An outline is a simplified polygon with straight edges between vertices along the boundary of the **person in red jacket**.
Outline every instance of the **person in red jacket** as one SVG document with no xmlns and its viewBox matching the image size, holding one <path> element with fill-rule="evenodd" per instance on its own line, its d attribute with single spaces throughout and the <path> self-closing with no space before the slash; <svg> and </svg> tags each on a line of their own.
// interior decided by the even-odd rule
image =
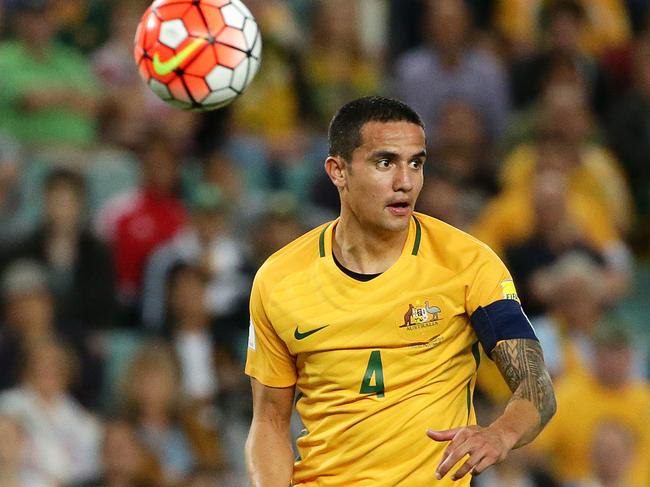
<svg viewBox="0 0 650 487">
<path fill-rule="evenodd" d="M 109 203 L 98 215 L 97 226 L 98 233 L 111 243 L 116 273 L 118 301 L 126 313 L 126 318 L 135 316 L 139 305 L 143 272 L 148 258 L 157 247 L 172 238 L 186 222 L 187 217 L 185 209 L 179 195 L 180 165 L 177 152 L 169 141 L 161 136 L 146 137 L 147 142 L 141 151 L 140 156 L 142 167 L 142 183 L 134 192 L 119 196 Z"/>
</svg>

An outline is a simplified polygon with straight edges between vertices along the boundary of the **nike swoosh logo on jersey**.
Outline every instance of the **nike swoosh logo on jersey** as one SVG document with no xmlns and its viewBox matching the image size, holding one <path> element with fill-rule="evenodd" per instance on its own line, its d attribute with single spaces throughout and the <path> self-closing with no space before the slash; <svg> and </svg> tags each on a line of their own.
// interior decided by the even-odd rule
<svg viewBox="0 0 650 487">
<path fill-rule="evenodd" d="M 153 67 L 156 74 L 160 76 L 165 76 L 171 73 L 175 70 L 190 56 L 202 45 L 207 41 L 201 38 L 195 38 L 193 41 L 178 53 L 174 55 L 165 61 L 161 61 L 158 51 L 155 53 L 153 59 Z"/>
<path fill-rule="evenodd" d="M 294 335 L 295 339 L 300 340 L 302 340 L 321 330 L 325 328 L 330 325 L 324 325 L 324 326 L 314 329 L 310 330 L 306 332 L 302 333 L 299 330 L 297 326 L 295 330 Z"/>
</svg>

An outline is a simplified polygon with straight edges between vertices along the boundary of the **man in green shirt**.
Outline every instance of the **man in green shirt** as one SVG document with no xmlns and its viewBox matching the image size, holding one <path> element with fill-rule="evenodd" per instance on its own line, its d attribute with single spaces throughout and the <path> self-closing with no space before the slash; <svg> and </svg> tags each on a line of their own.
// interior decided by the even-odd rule
<svg viewBox="0 0 650 487">
<path fill-rule="evenodd" d="M 53 41 L 56 28 L 49 0 L 7 0 L 7 13 L 14 36 L 0 44 L 0 120 L 0 128 L 5 130 L 27 146 L 37 148 L 59 146 L 86 147 L 95 141 L 96 134 L 95 119 L 98 102 L 98 88 L 88 60 L 73 49 L 58 45 Z"/>
</svg>

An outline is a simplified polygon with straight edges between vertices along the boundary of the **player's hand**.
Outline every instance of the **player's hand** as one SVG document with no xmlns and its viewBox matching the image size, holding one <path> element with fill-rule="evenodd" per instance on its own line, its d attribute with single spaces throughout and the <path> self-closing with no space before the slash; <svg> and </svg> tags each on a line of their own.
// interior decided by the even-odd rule
<svg viewBox="0 0 650 487">
<path fill-rule="evenodd" d="M 436 478 L 441 479 L 447 475 L 451 469 L 467 456 L 469 456 L 466 460 L 452 475 L 452 480 L 458 480 L 468 474 L 478 475 L 489 467 L 504 460 L 512 447 L 507 441 L 505 437 L 492 429 L 478 426 L 467 426 L 441 431 L 427 430 L 427 436 L 438 442 L 450 442 L 443 454 L 441 461 L 436 470 Z"/>
</svg>

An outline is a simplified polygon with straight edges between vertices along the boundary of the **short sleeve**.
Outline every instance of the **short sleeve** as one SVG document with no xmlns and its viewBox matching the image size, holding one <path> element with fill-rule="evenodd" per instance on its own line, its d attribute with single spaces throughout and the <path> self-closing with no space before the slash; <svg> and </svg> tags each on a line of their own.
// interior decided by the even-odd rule
<svg viewBox="0 0 650 487">
<path fill-rule="evenodd" d="M 259 272 L 254 281 L 250 301 L 250 322 L 246 364 L 245 371 L 247 375 L 253 377 L 266 386 L 275 387 L 289 387 L 296 383 L 297 376 L 295 364 L 295 359 L 290 353 L 282 339 L 278 336 L 268 316 L 265 306 L 265 297 L 263 289 L 262 279 Z"/>
<path fill-rule="evenodd" d="M 520 303 L 512 277 L 506 267 L 496 254 L 487 248 L 479 253 L 472 264 L 466 296 L 466 303 L 465 303 L 467 314 L 471 317 L 477 309 L 484 308 L 497 301 L 502 300 L 512 300 Z"/>
<path fill-rule="evenodd" d="M 473 262 L 474 268 L 469 267 L 470 272 L 466 298 L 466 310 L 474 330 L 485 351 L 489 356 L 499 341 L 513 339 L 528 339 L 537 340 L 535 333 L 520 304 L 512 277 L 500 259 L 491 251 L 484 249 Z"/>
</svg>

